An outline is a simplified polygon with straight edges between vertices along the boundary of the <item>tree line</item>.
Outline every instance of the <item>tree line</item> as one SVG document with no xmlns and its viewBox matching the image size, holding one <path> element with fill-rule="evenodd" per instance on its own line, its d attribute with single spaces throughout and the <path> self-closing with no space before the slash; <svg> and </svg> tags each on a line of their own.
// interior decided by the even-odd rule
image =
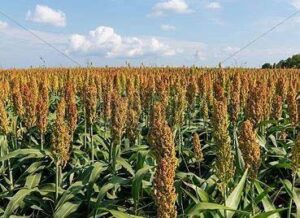
<svg viewBox="0 0 300 218">
<path fill-rule="evenodd" d="M 277 63 L 272 63 L 274 64 L 268 63 L 264 63 L 262 66 L 263 69 L 267 69 L 282 68 L 300 68 L 300 54 L 297 54 L 290 57 L 285 60 L 281 60 Z"/>
</svg>

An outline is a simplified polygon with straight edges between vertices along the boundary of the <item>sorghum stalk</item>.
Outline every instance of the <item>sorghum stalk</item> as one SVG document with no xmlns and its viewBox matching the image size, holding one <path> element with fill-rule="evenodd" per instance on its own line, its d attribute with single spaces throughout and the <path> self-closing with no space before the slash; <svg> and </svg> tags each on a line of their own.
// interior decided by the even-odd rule
<svg viewBox="0 0 300 218">
<path fill-rule="evenodd" d="M 72 140 L 73 141 L 74 132 L 75 132 L 77 125 L 77 117 L 78 115 L 76 101 L 76 93 L 74 85 L 70 82 L 72 81 L 68 81 L 66 85 L 65 92 L 66 106 L 66 118 L 68 122 L 68 125 L 69 127 Z"/>
<path fill-rule="evenodd" d="M 240 100 L 240 90 L 241 84 L 240 80 L 239 75 L 235 75 L 233 79 L 233 81 L 231 89 L 230 104 L 229 110 L 230 114 L 230 118 L 234 126 L 236 125 L 238 118 L 240 110 L 241 101 Z"/>
<path fill-rule="evenodd" d="M 8 144 L 7 135 L 10 131 L 9 126 L 9 118 L 8 118 L 6 110 L 3 102 L 0 99 L 0 132 L 5 136 L 5 140 Z M 13 190 L 14 184 L 13 176 L 11 166 L 10 160 L 9 159 L 7 160 L 9 176 L 10 186 L 10 190 Z M 9 153 L 9 149 L 7 145 L 7 156 Z"/>
<path fill-rule="evenodd" d="M 273 98 L 272 106 L 272 110 L 271 117 L 276 120 L 278 121 L 281 118 L 282 114 L 282 109 L 283 101 L 281 96 L 279 95 L 275 95 Z"/>
<path fill-rule="evenodd" d="M 112 106 L 112 116 L 111 133 L 112 137 L 111 156 L 113 171 L 115 171 L 116 159 L 120 152 L 122 137 L 125 127 L 127 110 L 127 106 L 128 102 L 127 103 L 127 98 L 123 97 L 121 97 L 118 93 L 114 93 L 113 97 Z"/>
<path fill-rule="evenodd" d="M 298 120 L 297 103 L 297 93 L 296 84 L 291 83 L 289 91 L 287 95 L 287 101 L 289 116 L 291 122 L 294 127 L 298 124 Z"/>
<path fill-rule="evenodd" d="M 66 105 L 65 99 L 63 98 L 62 97 L 57 107 L 55 126 L 52 137 L 52 153 L 53 151 L 55 157 L 56 171 L 56 201 L 58 196 L 58 191 L 57 193 L 60 183 L 60 176 L 61 168 L 66 166 L 70 156 L 70 136 L 69 129 L 67 123 L 65 119 Z"/>
<path fill-rule="evenodd" d="M 48 107 L 49 103 L 48 84 L 45 81 L 41 84 L 40 89 L 36 110 L 37 110 L 37 126 L 40 132 L 41 138 L 41 150 L 45 149 L 44 148 L 44 136 L 46 132 L 47 128 L 48 118 L 48 111 L 49 111 Z"/>
<path fill-rule="evenodd" d="M 198 134 L 196 133 L 194 133 L 193 136 L 193 144 L 196 161 L 198 162 L 199 174 L 200 178 L 201 176 L 201 168 L 200 163 L 204 160 L 204 156 L 202 151 L 200 139 Z"/>
<path fill-rule="evenodd" d="M 260 147 L 256 139 L 256 136 L 253 124 L 250 120 L 245 120 L 247 121 L 244 121 L 241 127 L 240 135 L 239 140 L 239 146 L 242 153 L 245 165 L 245 168 L 249 170 L 249 175 L 251 179 L 255 179 L 257 177 L 257 173 L 259 169 L 261 156 Z"/>
<path fill-rule="evenodd" d="M 22 97 L 20 86 L 20 81 L 18 79 L 14 79 L 12 83 L 12 97 L 14 108 L 16 115 L 20 118 L 22 118 L 24 114 L 24 109 Z"/>
<path fill-rule="evenodd" d="M 255 201 L 254 196 L 254 182 L 257 176 L 257 173 L 259 169 L 260 165 L 260 147 L 256 139 L 256 136 L 253 124 L 250 120 L 246 120 L 242 125 L 239 140 L 239 146 L 242 153 L 243 158 L 245 166 L 246 167 L 244 168 L 249 170 L 249 176 L 251 180 L 251 186 L 250 184 L 251 194 L 251 198 L 252 210 L 253 215 L 255 214 L 254 201 Z"/>
<path fill-rule="evenodd" d="M 214 131 L 213 133 L 213 137 L 215 141 L 217 148 L 216 170 L 216 174 L 220 181 L 219 188 L 224 193 L 224 197 L 226 198 L 227 186 L 228 183 L 233 176 L 235 171 L 234 162 L 234 157 L 232 154 L 230 142 L 230 137 L 228 131 L 228 124 L 227 105 L 225 100 L 221 101 L 214 101 L 214 108 L 212 118 L 212 123 Z"/>
<path fill-rule="evenodd" d="M 188 124 L 190 125 L 191 122 L 193 117 L 193 108 L 195 107 L 195 103 L 198 91 L 198 86 L 195 77 L 191 77 L 191 78 L 187 87 L 186 98 L 187 98 L 188 108 Z"/>
<path fill-rule="evenodd" d="M 95 154 L 93 140 L 93 125 L 95 121 L 96 117 L 97 109 L 97 88 L 93 81 L 91 81 L 89 85 L 86 87 L 85 92 L 85 108 L 87 119 L 87 125 L 89 126 L 90 136 L 91 149 L 92 153 L 92 158 L 91 156 L 92 163 L 94 162 Z"/>
<path fill-rule="evenodd" d="M 246 108 L 246 113 L 247 119 L 248 119 L 253 123 L 255 127 L 263 120 L 265 113 L 265 101 L 267 96 L 266 89 L 265 85 L 261 82 L 258 82 L 256 86 L 250 90 Z"/>
<path fill-rule="evenodd" d="M 295 184 L 296 176 L 297 173 L 300 167 L 300 134 L 299 132 L 296 138 L 295 143 L 295 144 L 292 149 L 291 156 L 292 168 L 291 166 L 292 174 L 292 192 L 293 194 Z M 288 216 L 289 218 L 291 217 L 292 203 L 293 199 L 292 195 L 290 200 L 289 207 Z"/>
<path fill-rule="evenodd" d="M 38 98 L 38 88 L 36 80 L 34 80 L 29 83 L 29 82 L 23 86 L 22 93 L 23 94 L 22 99 L 24 103 L 25 112 L 24 117 L 24 122 L 27 129 L 29 129 L 36 125 L 36 109 Z"/>
<path fill-rule="evenodd" d="M 173 218 L 177 217 L 177 213 L 175 204 L 176 200 L 176 194 L 174 184 L 175 173 L 178 160 L 177 160 L 176 156 L 174 140 L 171 128 L 168 125 L 163 115 L 163 111 L 160 103 L 155 103 L 153 107 L 152 115 L 151 120 L 150 131 L 148 136 L 149 142 L 155 152 L 157 163 L 157 167 L 154 178 L 154 197 L 157 208 L 157 218 Z"/>
</svg>

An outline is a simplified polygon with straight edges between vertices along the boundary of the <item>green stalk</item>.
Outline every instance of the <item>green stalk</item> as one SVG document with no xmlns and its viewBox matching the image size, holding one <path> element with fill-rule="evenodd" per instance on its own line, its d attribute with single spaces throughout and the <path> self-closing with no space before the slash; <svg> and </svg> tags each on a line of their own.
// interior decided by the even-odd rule
<svg viewBox="0 0 300 218">
<path fill-rule="evenodd" d="M 56 173 L 55 177 L 56 175 L 55 190 L 55 200 L 57 201 L 58 200 L 58 196 L 59 182 L 59 171 L 60 173 L 59 169 L 59 165 L 57 160 L 56 163 Z"/>
<path fill-rule="evenodd" d="M 116 161 L 117 157 L 119 154 L 119 146 L 121 146 L 121 138 L 118 143 L 114 142 L 113 141 L 112 152 L 112 161 L 113 173 L 115 173 L 116 169 Z"/>
<path fill-rule="evenodd" d="M 8 166 L 9 174 L 10 188 L 11 192 L 14 188 L 13 175 L 13 173 L 12 172 L 10 160 L 8 160 Z"/>
<path fill-rule="evenodd" d="M 227 188 L 225 185 L 224 194 L 224 205 L 226 208 L 227 194 Z M 225 208 L 224 213 L 224 217 L 227 218 L 227 211 Z"/>
<path fill-rule="evenodd" d="M 15 188 L 14 187 L 13 172 L 12 171 L 10 159 L 7 160 L 8 166 L 9 177 L 10 185 L 10 189 L 11 191 Z M 7 156 L 9 153 L 9 149 L 8 144 L 7 135 L 5 135 L 5 140 L 7 144 Z"/>
<path fill-rule="evenodd" d="M 235 157 L 236 163 L 236 167 L 237 165 L 239 169 L 242 173 L 243 166 L 242 168 L 242 164 L 239 159 L 239 147 L 238 142 L 237 129 L 236 124 L 234 124 L 233 131 L 233 143 L 234 149 L 236 153 L 236 159 Z"/>
<path fill-rule="evenodd" d="M 288 216 L 286 217 L 291 218 L 292 207 L 293 199 L 293 194 L 295 183 L 296 178 L 296 174 L 294 173 L 293 172 L 292 186 L 291 193 L 292 195 L 290 199 L 288 212 Z"/>
<path fill-rule="evenodd" d="M 180 155 L 181 156 L 185 166 L 188 172 L 190 172 L 190 171 L 187 164 L 186 160 L 185 160 L 183 152 L 182 139 L 182 137 L 183 139 L 182 134 L 179 126 L 178 128 L 178 132 L 177 130 L 178 134 L 178 138 L 179 144 L 178 143 L 179 149 L 178 148 Z"/>
<path fill-rule="evenodd" d="M 206 136 L 206 143 L 208 143 L 208 131 L 207 127 L 208 127 L 206 120 L 207 119 L 203 119 L 205 132 Z"/>
<path fill-rule="evenodd" d="M 251 193 L 251 200 L 252 214 L 254 217 L 255 213 L 255 207 L 254 200 L 255 202 L 254 189 L 254 179 L 252 179 L 251 184 L 251 189 L 250 187 L 251 191 L 250 189 Z"/>
<path fill-rule="evenodd" d="M 43 152 L 44 148 L 44 135 L 42 132 L 40 138 L 41 136 L 41 143 L 40 141 L 41 145 L 41 149 Z"/>
<path fill-rule="evenodd" d="M 19 148 L 18 147 L 18 136 L 17 131 L 18 127 L 17 129 L 18 125 L 18 117 L 16 117 L 16 119 L 15 123 L 16 121 L 15 126 L 15 149 Z"/>
<path fill-rule="evenodd" d="M 4 153 L 3 149 L 4 148 L 0 147 L 0 157 L 3 157 Z M 5 162 L 3 161 L 1 161 L 2 165 L 1 164 L 1 169 L 2 167 L 5 168 Z"/>
<path fill-rule="evenodd" d="M 86 115 L 86 111 L 84 108 L 84 147 L 86 150 L 87 146 L 87 120 Z"/>
<path fill-rule="evenodd" d="M 93 164 L 94 162 L 94 158 L 95 154 L 93 140 L 93 127 L 94 126 L 90 125 L 90 137 L 91 143 L 92 157 L 91 158 Z"/>
</svg>

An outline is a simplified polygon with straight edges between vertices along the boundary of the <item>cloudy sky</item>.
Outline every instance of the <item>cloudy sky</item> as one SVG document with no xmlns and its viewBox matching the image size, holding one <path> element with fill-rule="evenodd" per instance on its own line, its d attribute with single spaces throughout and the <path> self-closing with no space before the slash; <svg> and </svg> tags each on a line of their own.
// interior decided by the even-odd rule
<svg viewBox="0 0 300 218">
<path fill-rule="evenodd" d="M 91 62 L 95 65 L 100 66 L 110 65 L 119 66 L 128 63 L 135 65 L 157 65 L 188 66 L 192 65 L 205 66 L 217 66 L 219 62 L 242 47 L 250 41 L 294 12 L 300 9 L 300 0 L 263 0 L 259 1 L 247 0 L 127 0 L 98 0 L 90 1 L 68 0 L 51 0 L 46 1 L 36 0 L 21 0 L 17 1 L 1 0 L 0 11 L 6 14 L 27 28 L 35 34 L 69 56 L 84 67 Z M 0 14 L 0 68 L 39 66 L 74 66 L 75 64 L 65 57 L 39 40 L 4 16 Z M 258 67 L 266 61 L 274 62 L 300 52 L 300 13 L 291 19 L 244 51 L 224 64 L 230 66 Z"/>
</svg>

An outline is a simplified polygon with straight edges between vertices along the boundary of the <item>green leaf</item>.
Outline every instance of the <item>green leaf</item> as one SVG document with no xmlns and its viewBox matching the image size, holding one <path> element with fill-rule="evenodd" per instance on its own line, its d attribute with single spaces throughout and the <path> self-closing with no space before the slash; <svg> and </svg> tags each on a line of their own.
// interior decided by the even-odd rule
<svg viewBox="0 0 300 218">
<path fill-rule="evenodd" d="M 52 154 L 48 151 L 42 151 L 38 149 L 21 149 L 11 152 L 3 157 L 0 158 L 0 161 L 3 161 L 20 156 L 24 156 L 29 155 L 33 156 L 35 158 L 41 158 L 45 156 L 46 155 L 52 157 Z"/>
<path fill-rule="evenodd" d="M 94 214 L 96 213 L 101 202 L 104 197 L 109 190 L 115 187 L 115 184 L 111 183 L 108 183 L 103 186 L 101 188 L 99 192 L 97 197 L 97 201 L 94 208 L 93 212 Z"/>
<path fill-rule="evenodd" d="M 205 202 L 201 202 L 196 205 L 195 206 L 189 213 L 188 215 L 192 217 L 198 215 L 202 212 L 206 211 L 207 210 L 214 210 L 225 211 L 223 210 L 234 211 L 243 214 L 248 214 L 248 212 L 240 211 L 234 209 L 226 206 L 214 203 Z"/>
<path fill-rule="evenodd" d="M 246 170 L 244 174 L 240 180 L 238 184 L 234 189 L 230 195 L 228 197 L 226 201 L 226 206 L 227 206 L 236 210 L 238 208 L 241 198 L 243 191 L 247 176 L 248 170 Z M 227 217 L 230 218 L 234 215 L 234 212 L 230 211 L 227 213 Z"/>
<path fill-rule="evenodd" d="M 272 203 L 268 195 L 266 195 L 262 198 L 262 202 L 265 212 L 268 212 L 276 210 L 276 209 Z M 263 193 L 264 191 L 258 182 L 257 181 L 254 183 L 257 190 L 259 194 Z M 271 218 L 280 218 L 280 217 L 279 213 L 275 213 L 269 216 Z"/>
<path fill-rule="evenodd" d="M 277 209 L 275 210 L 274 210 L 266 212 L 260 213 L 256 215 L 251 217 L 252 218 L 268 218 L 275 214 L 285 210 L 287 209 Z"/>
<path fill-rule="evenodd" d="M 74 198 L 76 195 L 77 194 L 82 190 L 84 186 L 83 187 L 82 181 L 77 181 L 79 182 L 76 182 L 69 187 L 68 190 L 65 191 L 59 200 L 56 206 L 56 208 L 57 210 L 70 200 Z"/>
<path fill-rule="evenodd" d="M 141 191 L 142 181 L 144 177 L 149 171 L 152 167 L 150 166 L 146 166 L 141 169 L 139 169 L 133 178 L 132 188 L 132 192 L 133 198 L 136 204 L 139 200 L 140 192 Z"/>
<path fill-rule="evenodd" d="M 100 176 L 101 172 L 103 172 L 105 170 L 104 165 L 99 162 L 97 162 L 93 164 L 93 169 L 89 178 L 89 183 L 95 183 L 95 182 Z"/>
<path fill-rule="evenodd" d="M 283 180 L 283 185 L 284 183 L 285 188 L 289 194 L 292 198 L 296 206 L 297 211 L 296 216 L 296 217 L 300 217 L 300 189 L 299 189 L 295 187 L 294 188 L 293 193 L 292 190 L 292 185 L 290 181 L 288 180 Z"/>
<path fill-rule="evenodd" d="M 46 195 L 50 193 L 55 193 L 55 191 L 56 185 L 53 183 L 45 183 L 47 184 L 40 185 L 39 189 L 38 190 L 41 195 Z M 62 194 L 64 190 L 63 189 L 59 187 L 58 192 L 59 190 L 59 194 Z"/>
<path fill-rule="evenodd" d="M 109 184 L 106 184 L 103 186 L 101 188 L 98 195 L 97 200 L 98 198 L 97 203 L 98 201 L 100 202 L 104 197 L 109 190 L 115 187 L 115 184 L 111 183 L 107 183 Z"/>
<path fill-rule="evenodd" d="M 78 208 L 80 204 L 79 204 L 68 202 L 64 203 L 54 214 L 54 218 L 64 218 L 69 217 L 69 215 L 76 211 Z"/>
<path fill-rule="evenodd" d="M 30 218 L 30 216 L 22 216 L 13 215 L 9 216 L 9 218 Z"/>
<path fill-rule="evenodd" d="M 180 188 L 195 202 L 193 203 L 197 203 L 195 204 L 199 203 L 199 200 L 196 198 L 198 197 L 196 197 L 191 193 L 187 190 L 183 188 Z"/>
<path fill-rule="evenodd" d="M 143 217 L 137 216 L 135 216 L 130 214 L 115 210 L 105 210 L 109 212 L 114 216 L 112 217 L 119 218 L 141 218 Z"/>
<path fill-rule="evenodd" d="M 38 174 L 35 174 L 27 176 L 26 180 L 25 187 L 29 189 L 36 188 L 34 187 L 38 186 L 39 183 L 41 179 L 41 175 L 43 174 L 40 173 L 36 173 Z"/>
<path fill-rule="evenodd" d="M 116 161 L 117 163 L 118 164 L 119 164 L 123 167 L 132 175 L 134 175 L 134 169 L 133 171 L 132 167 L 124 158 L 118 157 Z"/>
<path fill-rule="evenodd" d="M 36 190 L 34 189 L 20 189 L 10 200 L 7 206 L 6 207 L 3 217 L 6 218 L 8 218 L 11 214 L 12 216 L 13 211 L 19 207 L 23 202 L 24 198 L 32 192 Z"/>
<path fill-rule="evenodd" d="M 203 202 L 209 202 L 209 195 L 201 188 L 193 184 L 192 184 L 185 182 L 184 183 L 184 184 L 191 188 L 196 192 L 198 196 L 201 200 Z"/>
</svg>

